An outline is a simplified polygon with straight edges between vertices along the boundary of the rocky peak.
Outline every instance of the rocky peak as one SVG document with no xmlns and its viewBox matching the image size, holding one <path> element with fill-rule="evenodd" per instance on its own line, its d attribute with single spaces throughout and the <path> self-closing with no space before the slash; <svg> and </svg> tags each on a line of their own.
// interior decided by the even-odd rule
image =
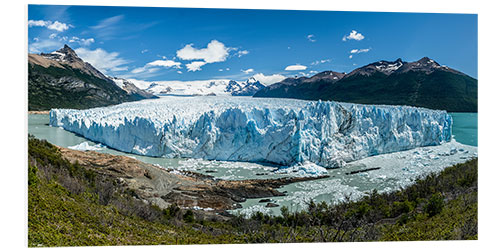
<svg viewBox="0 0 500 250">
<path fill-rule="evenodd" d="M 357 75 L 370 76 L 377 72 L 382 73 L 386 75 L 389 75 L 401 68 L 401 67 L 407 63 L 401 60 L 401 57 L 396 60 L 391 62 L 392 61 L 387 61 L 383 60 L 373 63 L 367 65 L 357 69 L 348 74 L 348 76 Z"/>
<path fill-rule="evenodd" d="M 32 60 L 33 63 L 41 65 L 45 67 L 52 66 L 57 66 L 62 67 L 62 65 L 66 66 L 70 66 L 71 68 L 78 69 L 86 73 L 107 81 L 111 81 L 111 79 L 107 77 L 98 70 L 88 63 L 84 61 L 78 56 L 74 50 L 67 45 L 64 45 L 64 47 L 56 51 L 49 53 L 41 53 L 40 55 L 30 54 L 29 58 L 37 60 Z M 44 60 L 40 60 L 41 57 Z"/>
<path fill-rule="evenodd" d="M 304 80 L 304 82 L 311 82 L 319 80 L 324 80 L 337 81 L 341 79 L 345 76 L 345 73 L 341 73 L 333 71 L 323 71 L 309 78 Z"/>
<path fill-rule="evenodd" d="M 70 63 L 79 62 L 83 62 L 83 60 L 79 58 L 74 50 L 67 45 L 65 43 L 64 47 L 56 51 L 49 53 L 41 53 L 40 55 L 48 59 L 53 60 L 60 62 Z"/>
</svg>

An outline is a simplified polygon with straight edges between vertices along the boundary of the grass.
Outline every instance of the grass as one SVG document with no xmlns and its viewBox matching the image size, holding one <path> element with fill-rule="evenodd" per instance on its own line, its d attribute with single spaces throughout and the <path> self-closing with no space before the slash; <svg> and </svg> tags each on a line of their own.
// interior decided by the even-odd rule
<svg viewBox="0 0 500 250">
<path fill-rule="evenodd" d="M 134 191 L 120 186 L 111 179 L 84 168 L 63 158 L 56 147 L 47 142 L 30 137 L 28 145 L 28 243 L 30 247 L 69 246 L 125 245 L 252 243 L 295 242 L 382 241 L 417 240 L 460 240 L 477 239 L 477 159 L 450 167 L 438 174 L 432 174 L 419 180 L 415 184 L 396 192 L 380 194 L 374 191 L 357 202 L 348 199 L 337 205 L 309 202 L 307 210 L 292 213 L 284 206 L 280 216 L 270 216 L 257 212 L 247 219 L 242 216 L 235 216 L 227 222 L 202 220 L 189 210 L 183 210 L 175 205 L 165 209 L 146 204 L 134 198 Z"/>
</svg>

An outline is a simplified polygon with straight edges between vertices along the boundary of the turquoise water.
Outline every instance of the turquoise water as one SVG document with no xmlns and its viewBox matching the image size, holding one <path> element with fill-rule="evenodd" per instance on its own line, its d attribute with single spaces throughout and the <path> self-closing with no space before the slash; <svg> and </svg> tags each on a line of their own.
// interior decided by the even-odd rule
<svg viewBox="0 0 500 250">
<path fill-rule="evenodd" d="M 456 141 L 464 144 L 474 146 L 478 146 L 478 113 L 450 113 L 453 119 L 452 133 Z"/>
<path fill-rule="evenodd" d="M 355 191 L 368 191 L 374 189 L 382 190 L 394 186 L 394 181 L 389 178 L 379 181 L 372 180 L 365 174 L 347 176 L 346 173 L 353 170 L 353 165 L 348 168 L 338 169 L 328 169 L 330 178 L 287 185 L 278 190 L 289 193 L 284 197 L 273 197 L 272 199 L 280 205 L 280 207 L 267 209 L 273 214 L 280 214 L 279 210 L 281 206 L 287 206 L 293 210 L 301 210 L 299 201 L 314 197 L 314 201 L 331 201 L 340 198 L 345 194 Z M 226 179 L 241 179 L 274 178 L 289 176 L 280 174 L 273 174 L 274 167 L 261 165 L 254 163 L 236 162 L 208 161 L 196 159 L 173 159 L 149 157 L 130 154 L 103 147 L 99 152 L 132 157 L 147 163 L 156 164 L 164 167 L 194 171 L 211 175 L 217 178 Z M 68 147 L 77 145 L 83 142 L 88 142 L 92 147 L 95 143 L 60 128 L 50 127 L 48 115 L 28 115 L 28 133 L 62 147 Z M 455 140 L 465 145 L 477 146 L 477 113 L 450 113 L 454 120 L 452 129 Z M 242 204 L 243 209 L 261 209 L 266 203 L 259 203 L 259 199 L 249 199 Z"/>
</svg>

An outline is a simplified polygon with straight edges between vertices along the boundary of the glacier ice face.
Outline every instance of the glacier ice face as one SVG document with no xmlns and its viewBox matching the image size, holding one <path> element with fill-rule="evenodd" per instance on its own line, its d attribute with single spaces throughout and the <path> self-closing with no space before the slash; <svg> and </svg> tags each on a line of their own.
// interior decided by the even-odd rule
<svg viewBox="0 0 500 250">
<path fill-rule="evenodd" d="M 156 100 L 146 100 L 107 107 L 84 110 L 54 109 L 50 111 L 50 126 L 58 126 L 118 150 L 143 155 L 174 158 L 179 157 L 234 161 L 265 162 L 288 166 L 306 162 L 310 162 L 326 168 L 340 167 L 349 162 L 370 156 L 410 149 L 423 146 L 438 145 L 451 140 L 452 119 L 446 112 L 405 106 L 389 106 L 361 105 L 344 103 L 267 98 L 233 97 L 164 97 Z"/>
<path fill-rule="evenodd" d="M 96 151 L 101 150 L 106 147 L 100 144 L 95 145 L 91 145 L 87 142 L 86 141 L 76 145 L 67 147 L 70 149 L 82 151 Z"/>
</svg>

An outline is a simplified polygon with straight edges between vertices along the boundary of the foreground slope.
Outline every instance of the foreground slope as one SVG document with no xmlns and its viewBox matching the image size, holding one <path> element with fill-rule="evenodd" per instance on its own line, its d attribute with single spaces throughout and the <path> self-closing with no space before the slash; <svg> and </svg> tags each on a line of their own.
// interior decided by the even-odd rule
<svg viewBox="0 0 500 250">
<path fill-rule="evenodd" d="M 258 212 L 248 219 L 238 216 L 224 222 L 216 222 L 196 216 L 192 211 L 183 211 L 174 205 L 164 210 L 135 199 L 133 190 L 121 189 L 118 184 L 104 173 L 93 171 L 63 158 L 56 147 L 46 142 L 30 138 L 28 144 L 28 243 L 30 247 L 120 245 L 236 243 L 310 242 L 401 240 L 458 240 L 477 239 L 477 159 L 448 168 L 438 175 L 431 175 L 400 191 L 386 194 L 373 193 L 357 202 L 346 201 L 336 205 L 310 203 L 306 211 L 291 211 L 282 207 L 282 216 L 268 216 Z"/>
<path fill-rule="evenodd" d="M 109 78 L 96 69 L 88 63 L 83 61 L 69 46 L 65 45 L 64 47 L 52 53 L 32 54 L 28 54 L 28 110 L 48 110 L 52 108 L 75 108 L 80 109 L 111 105 L 129 101 L 134 101 L 154 97 L 150 94 L 142 95 L 141 93 L 137 94 L 135 89 L 128 84 L 130 90 L 124 90 L 117 85 Z"/>
<path fill-rule="evenodd" d="M 323 72 L 310 78 L 304 77 L 295 79 L 291 78 L 267 87 L 257 92 L 253 97 L 268 97 L 291 98 L 311 100 L 330 100 L 366 104 L 406 105 L 443 110 L 450 112 L 477 112 L 477 91 L 478 87 L 477 80 L 449 67 L 440 65 L 432 59 L 425 57 L 415 62 L 404 62 L 400 59 L 393 62 L 383 61 L 376 62 L 354 70 L 347 75 L 336 73 L 338 77 L 334 78 L 317 77 L 327 73 Z"/>
</svg>

